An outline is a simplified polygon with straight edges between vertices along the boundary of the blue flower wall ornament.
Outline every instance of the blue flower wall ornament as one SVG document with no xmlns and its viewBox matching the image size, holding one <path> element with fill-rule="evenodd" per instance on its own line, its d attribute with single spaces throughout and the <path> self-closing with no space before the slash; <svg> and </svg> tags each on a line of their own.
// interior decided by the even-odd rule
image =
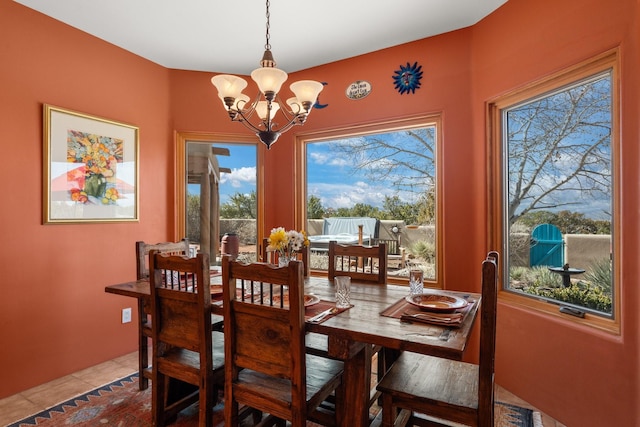
<svg viewBox="0 0 640 427">
<path fill-rule="evenodd" d="M 415 90 L 419 88 L 421 84 L 420 82 L 423 73 L 420 69 L 423 67 L 416 62 L 412 65 L 407 61 L 406 67 L 401 65 L 399 70 L 395 70 L 393 78 L 396 90 L 398 90 L 400 94 L 409 93 L 415 93 Z"/>
</svg>

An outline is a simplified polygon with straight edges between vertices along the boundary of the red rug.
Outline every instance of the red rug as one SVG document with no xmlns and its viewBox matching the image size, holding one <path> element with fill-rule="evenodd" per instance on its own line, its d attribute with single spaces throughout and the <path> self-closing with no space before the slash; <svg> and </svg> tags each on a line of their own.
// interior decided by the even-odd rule
<svg viewBox="0 0 640 427">
<path fill-rule="evenodd" d="M 48 427 L 68 426 L 87 427 L 151 427 L 151 387 L 144 391 L 138 390 L 138 374 L 136 373 L 98 388 L 7 426 L 8 427 L 25 427 L 29 426 Z M 496 427 L 533 427 L 539 425 L 533 421 L 536 414 L 531 410 L 512 405 L 496 402 Z M 197 405 L 193 405 L 180 413 L 176 422 L 170 425 L 175 427 L 198 426 L 198 416 Z M 214 427 L 224 427 L 223 404 L 214 407 Z M 246 425 L 251 425 L 249 418 Z M 309 426 L 315 425 L 309 422 Z"/>
</svg>

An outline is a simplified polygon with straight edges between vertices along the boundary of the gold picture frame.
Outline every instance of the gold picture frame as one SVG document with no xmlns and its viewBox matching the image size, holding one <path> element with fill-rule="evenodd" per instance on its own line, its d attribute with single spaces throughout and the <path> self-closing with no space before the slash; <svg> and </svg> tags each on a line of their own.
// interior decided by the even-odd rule
<svg viewBox="0 0 640 427">
<path fill-rule="evenodd" d="M 138 181 L 138 169 L 139 131 L 138 127 L 69 110 L 50 105 L 44 104 L 43 207 L 43 224 L 101 222 L 117 222 L 138 221 L 139 200 Z"/>
</svg>

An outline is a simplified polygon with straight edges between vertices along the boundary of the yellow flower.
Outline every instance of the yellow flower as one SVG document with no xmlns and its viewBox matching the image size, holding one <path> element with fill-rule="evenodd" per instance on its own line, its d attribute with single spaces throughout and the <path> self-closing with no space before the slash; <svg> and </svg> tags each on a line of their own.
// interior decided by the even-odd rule
<svg viewBox="0 0 640 427">
<path fill-rule="evenodd" d="M 282 227 L 271 229 L 271 233 L 268 240 L 269 244 L 267 248 L 268 251 L 277 251 L 284 256 L 292 256 L 293 253 L 301 251 L 304 247 L 309 246 L 309 241 L 304 231 L 299 232 L 294 230 L 287 231 Z"/>
<path fill-rule="evenodd" d="M 271 233 L 268 240 L 269 244 L 269 248 L 267 249 L 281 251 L 285 249 L 288 243 L 288 238 L 286 232 L 282 227 L 271 229 Z"/>
</svg>

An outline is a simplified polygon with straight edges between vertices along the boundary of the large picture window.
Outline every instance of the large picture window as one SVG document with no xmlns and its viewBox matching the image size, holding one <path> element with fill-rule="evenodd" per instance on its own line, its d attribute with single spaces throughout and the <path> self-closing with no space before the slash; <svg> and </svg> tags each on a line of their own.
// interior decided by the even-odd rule
<svg viewBox="0 0 640 427">
<path fill-rule="evenodd" d="M 328 241 L 333 240 L 344 243 L 376 244 L 383 242 L 387 245 L 387 273 L 390 280 L 407 280 L 410 268 L 423 270 L 426 283 L 437 286 L 440 261 L 438 219 L 438 161 L 440 133 L 438 116 L 417 120 L 375 126 L 354 130 L 333 132 L 304 139 L 302 160 L 305 172 L 305 228 L 309 233 L 312 270 L 326 270 Z"/>
<path fill-rule="evenodd" d="M 491 103 L 490 110 L 494 130 L 494 183 L 501 191 L 496 228 L 505 253 L 504 290 L 513 295 L 530 299 L 532 305 L 579 319 L 608 320 L 615 319 L 618 294 L 616 279 L 616 222 L 618 182 L 616 178 L 618 149 L 616 95 L 616 69 L 615 54 L 609 54 Z"/>
</svg>

